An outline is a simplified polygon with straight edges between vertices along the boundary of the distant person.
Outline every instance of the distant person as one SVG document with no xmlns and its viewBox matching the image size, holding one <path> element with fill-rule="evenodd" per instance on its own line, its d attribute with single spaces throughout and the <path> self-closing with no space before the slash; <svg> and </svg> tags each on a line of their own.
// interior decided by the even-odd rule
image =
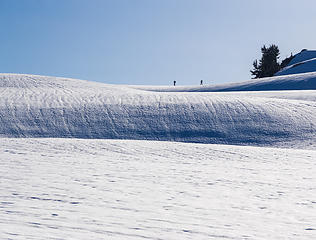
<svg viewBox="0 0 316 240">
<path fill-rule="evenodd" d="M 174 83 L 174 86 L 176 86 L 176 81 L 172 82 Z"/>
<path fill-rule="evenodd" d="M 201 80 L 200 83 L 200 85 L 203 85 L 203 80 Z"/>
</svg>

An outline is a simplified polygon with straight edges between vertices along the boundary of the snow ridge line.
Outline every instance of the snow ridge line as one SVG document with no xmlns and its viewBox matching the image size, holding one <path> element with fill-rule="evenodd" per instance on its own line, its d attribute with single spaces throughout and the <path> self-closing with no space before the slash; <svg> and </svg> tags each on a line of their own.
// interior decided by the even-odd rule
<svg viewBox="0 0 316 240">
<path fill-rule="evenodd" d="M 0 136 L 8 137 L 87 138 L 110 139 L 136 139 L 225 144 L 316 148 L 316 125 L 316 91 L 270 92 L 238 92 L 234 93 L 180 92 L 154 92 L 144 88 L 135 89 L 135 86 L 118 86 L 72 79 L 12 74 L 0 74 Z M 291 79 L 284 77 L 278 77 L 264 80 L 266 84 L 274 85 L 278 82 L 284 85 L 290 82 L 296 82 L 301 85 L 315 79 L 316 73 L 295 76 Z M 259 86 L 251 81 L 249 86 Z"/>
</svg>

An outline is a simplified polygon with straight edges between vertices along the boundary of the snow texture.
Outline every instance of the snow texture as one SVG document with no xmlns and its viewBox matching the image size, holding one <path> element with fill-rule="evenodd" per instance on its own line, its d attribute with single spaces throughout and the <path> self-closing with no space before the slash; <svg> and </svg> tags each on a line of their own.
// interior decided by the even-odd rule
<svg viewBox="0 0 316 240">
<path fill-rule="evenodd" d="M 293 239 L 308 240 L 316 238 L 316 161 L 316 151 L 239 146 L 164 142 L 115 140 L 61 139 L 34 139 L 0 138 L 0 190 L 1 194 L 0 211 L 0 239 L 109 239 L 113 240 L 130 239 L 176 240 L 181 239 L 251 239 L 266 240 Z"/>
<path fill-rule="evenodd" d="M 163 92 L 219 92 L 242 91 L 273 91 L 296 90 L 316 90 L 316 72 L 311 73 L 299 74 L 285 76 L 280 76 L 265 78 L 249 80 L 249 81 L 233 83 L 218 85 L 190 86 L 180 87 L 173 87 L 173 88 L 165 86 L 160 87 L 152 86 L 146 86 L 136 87 L 137 89 L 141 89 L 150 91 Z"/>
<path fill-rule="evenodd" d="M 223 86 L 172 87 L 121 86 L 90 82 L 81 80 L 17 74 L 0 74 L 0 136 L 5 137 L 43 137 L 76 138 L 129 139 L 158 140 L 190 142 L 266 146 L 274 146 L 315 149 L 316 119 L 316 91 L 299 91 L 243 92 L 206 92 L 211 91 L 271 90 L 276 89 L 316 89 L 316 73 L 310 73 L 291 76 L 284 76 Z"/>
<path fill-rule="evenodd" d="M 293 58 L 289 64 L 290 65 L 296 64 L 302 62 L 316 58 L 316 51 L 314 50 L 302 50 L 300 53 L 296 54 L 294 58 Z"/>
<path fill-rule="evenodd" d="M 316 72 L 316 51 L 309 50 L 305 50 L 301 52 L 295 55 L 295 56 L 287 66 L 279 71 L 276 75 L 277 76 L 295 74 L 312 72 Z"/>
<path fill-rule="evenodd" d="M 17 74 L 0 74 L 0 239 L 114 239 L 149 239 L 154 240 L 171 239 L 253 239 L 257 240 L 276 239 L 316 239 L 316 184 L 316 72 L 276 77 L 231 84 L 181 87 L 165 86 L 119 86 L 73 79 Z M 161 141 L 142 141 L 138 140 L 165 140 Z"/>
</svg>

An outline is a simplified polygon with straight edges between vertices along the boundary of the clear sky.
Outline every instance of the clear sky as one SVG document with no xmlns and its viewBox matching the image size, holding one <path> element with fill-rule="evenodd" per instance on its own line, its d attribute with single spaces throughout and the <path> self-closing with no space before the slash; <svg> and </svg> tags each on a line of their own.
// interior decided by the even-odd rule
<svg viewBox="0 0 316 240">
<path fill-rule="evenodd" d="M 260 47 L 264 44 L 277 44 L 281 52 L 281 58 L 288 56 L 291 52 L 295 53 L 304 48 L 316 50 L 316 33 L 315 29 L 316 19 L 316 0 L 164 0 L 0 0 L 0 72 L 11 73 L 24 73 L 77 78 L 101 82 L 123 84 L 168 85 L 177 80 L 178 85 L 190 85 L 199 84 L 200 79 L 212 84 L 249 80 L 253 60 L 260 57 Z"/>
</svg>

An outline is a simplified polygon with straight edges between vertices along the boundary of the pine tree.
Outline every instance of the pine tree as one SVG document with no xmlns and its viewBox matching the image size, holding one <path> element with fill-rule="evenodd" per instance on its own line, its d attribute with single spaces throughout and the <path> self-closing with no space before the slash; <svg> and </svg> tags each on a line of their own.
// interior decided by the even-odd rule
<svg viewBox="0 0 316 240">
<path fill-rule="evenodd" d="M 256 59 L 253 63 L 253 67 L 254 69 L 250 71 L 252 75 L 256 78 L 270 77 L 280 70 L 280 65 L 278 62 L 279 57 L 280 53 L 278 46 L 277 46 L 273 44 L 267 48 L 265 45 L 261 48 L 262 56 L 258 63 Z"/>
<path fill-rule="evenodd" d="M 281 69 L 287 66 L 295 56 L 293 56 L 292 52 L 291 55 L 283 60 L 281 63 L 280 67 Z"/>
<path fill-rule="evenodd" d="M 260 67 L 258 66 L 258 62 L 256 59 L 253 63 L 253 65 L 254 69 L 250 71 L 252 75 L 257 76 L 259 77 L 260 73 Z"/>
</svg>

